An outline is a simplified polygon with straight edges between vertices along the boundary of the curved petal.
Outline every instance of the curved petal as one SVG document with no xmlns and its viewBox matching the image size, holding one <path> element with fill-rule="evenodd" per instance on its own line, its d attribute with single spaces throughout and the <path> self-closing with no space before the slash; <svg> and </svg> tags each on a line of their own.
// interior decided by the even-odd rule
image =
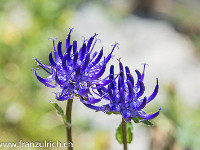
<svg viewBox="0 0 200 150">
<path fill-rule="evenodd" d="M 111 85 L 108 85 L 108 95 L 110 99 L 111 102 L 113 102 L 113 94 L 111 89 Z"/>
<path fill-rule="evenodd" d="M 73 62 L 73 68 L 76 68 L 78 56 L 78 51 L 76 51 L 74 55 Z"/>
<path fill-rule="evenodd" d="M 81 69 L 81 71 L 85 71 L 85 70 L 88 66 L 90 59 L 90 54 L 89 52 L 86 56 L 85 60 Z"/>
<path fill-rule="evenodd" d="M 77 41 L 73 41 L 73 54 L 75 54 L 77 50 Z"/>
<path fill-rule="evenodd" d="M 62 51 L 62 41 L 59 41 L 57 47 L 58 54 L 61 60 L 62 60 L 63 56 Z"/>
<path fill-rule="evenodd" d="M 120 75 L 118 78 L 118 88 L 119 90 L 122 86 L 122 83 Z"/>
<path fill-rule="evenodd" d="M 137 105 L 137 109 L 141 110 L 142 109 L 146 106 L 147 102 L 147 98 L 145 97 L 144 97 L 142 102 L 138 107 Z"/>
<path fill-rule="evenodd" d="M 114 51 L 115 47 L 118 47 L 119 44 L 117 43 L 115 43 L 111 52 L 106 58 L 105 60 L 107 64 L 110 59 L 111 59 L 113 51 Z"/>
<path fill-rule="evenodd" d="M 106 106 L 105 105 L 103 106 L 96 106 L 89 104 L 82 103 L 84 104 L 84 105 L 91 109 L 98 111 L 106 111 Z"/>
<path fill-rule="evenodd" d="M 100 97 L 99 99 L 95 99 L 94 97 L 87 97 L 87 100 L 82 100 L 84 99 L 80 98 L 80 101 L 85 104 L 94 104 L 99 102 L 100 101 L 101 101 Z"/>
<path fill-rule="evenodd" d="M 92 83 L 98 86 L 94 87 L 90 87 L 93 89 L 98 89 L 107 85 L 113 81 L 109 79 L 107 80 L 103 80 L 105 79 L 99 81 L 95 81 Z"/>
<path fill-rule="evenodd" d="M 69 96 L 65 96 L 64 98 L 64 96 L 57 98 L 55 98 L 59 101 L 62 101 L 72 99 L 73 98 L 73 94 Z"/>
<path fill-rule="evenodd" d="M 140 81 L 142 77 L 140 72 L 137 70 L 134 71 L 136 72 L 138 79 L 136 85 L 137 87 L 139 85 L 139 81 Z"/>
<path fill-rule="evenodd" d="M 134 88 L 134 79 L 132 75 L 128 73 L 127 76 L 127 80 L 129 80 Z"/>
<path fill-rule="evenodd" d="M 38 66 L 42 67 L 47 73 L 52 74 L 51 72 L 46 69 L 51 69 L 51 66 L 50 66 L 43 64 L 38 60 L 37 59 L 36 57 L 35 60 L 38 64 Z"/>
<path fill-rule="evenodd" d="M 53 42 L 54 54 L 56 62 L 58 62 L 60 60 L 57 52 L 55 46 L 55 39 L 53 39 Z"/>
<path fill-rule="evenodd" d="M 132 98 L 133 98 L 134 94 L 133 87 L 130 81 L 128 79 L 127 83 L 129 92 L 129 97 Z"/>
<path fill-rule="evenodd" d="M 68 69 L 66 63 L 67 58 L 67 54 L 65 54 L 62 60 L 62 66 L 65 71 L 68 72 Z"/>
<path fill-rule="evenodd" d="M 142 114 L 138 113 L 138 116 L 142 118 L 144 119 L 140 120 L 141 121 L 149 120 L 153 119 L 158 116 L 161 110 L 161 107 L 158 112 L 155 113 L 150 115 L 146 114 Z"/>
<path fill-rule="evenodd" d="M 54 60 L 52 55 L 52 51 L 49 55 L 49 59 L 51 66 L 55 67 L 57 65 Z"/>
<path fill-rule="evenodd" d="M 82 61 L 84 59 L 86 52 L 86 44 L 84 42 L 82 48 L 81 52 L 79 52 L 80 56 L 79 59 Z"/>
<path fill-rule="evenodd" d="M 141 81 L 139 81 L 140 89 L 141 90 L 137 93 L 137 97 L 138 97 L 142 96 L 145 90 L 145 87 L 143 82 Z"/>
<path fill-rule="evenodd" d="M 114 75 L 114 65 L 111 65 L 110 68 L 110 74 L 113 75 Z"/>
<path fill-rule="evenodd" d="M 66 80 L 62 81 L 63 80 L 59 80 L 58 75 L 56 70 L 55 81 L 60 85 L 61 85 L 66 82 Z"/>
<path fill-rule="evenodd" d="M 70 44 L 71 34 L 71 33 L 73 30 L 73 28 L 69 30 L 71 31 L 69 32 L 67 37 L 66 40 L 66 48 L 65 50 L 66 52 Z"/>
<path fill-rule="evenodd" d="M 142 72 L 141 80 L 143 81 L 144 78 L 145 68 L 147 64 L 145 63 L 144 62 L 143 74 Z"/>
<path fill-rule="evenodd" d="M 36 57 L 35 60 L 39 65 L 40 66 L 42 66 L 47 69 L 51 69 L 51 66 L 41 63 Z"/>
<path fill-rule="evenodd" d="M 122 105 L 122 110 L 123 108 L 123 107 L 125 104 L 125 97 L 124 92 L 122 88 L 120 88 L 120 92 L 119 93 L 120 97 L 120 101 Z"/>
<path fill-rule="evenodd" d="M 130 70 L 128 66 L 125 67 L 126 73 L 126 74 L 130 74 Z"/>
<path fill-rule="evenodd" d="M 124 72 L 123 65 L 120 61 L 119 64 L 120 72 Z"/>
<path fill-rule="evenodd" d="M 95 58 L 98 53 L 98 52 L 95 51 L 91 56 L 90 62 L 92 62 L 94 58 Z M 89 66 L 90 66 L 90 65 L 89 64 Z"/>
<path fill-rule="evenodd" d="M 48 83 L 49 81 L 48 77 L 47 79 L 43 79 L 43 78 L 37 75 L 36 70 L 38 69 L 34 69 L 34 73 L 38 80 L 46 86 L 49 87 L 54 88 L 58 85 L 56 84 L 52 85 Z"/>
<path fill-rule="evenodd" d="M 67 55 L 67 64 L 70 65 L 71 61 L 71 55 L 72 45 L 68 45 L 70 46 L 68 47 L 66 55 Z"/>
<path fill-rule="evenodd" d="M 95 60 L 90 64 L 90 66 L 91 68 L 97 64 L 101 59 L 103 55 L 103 48 L 102 48 Z"/>
<path fill-rule="evenodd" d="M 89 52 L 91 46 L 95 36 L 97 36 L 96 32 L 95 35 L 90 38 L 87 44 L 87 48 L 86 51 Z"/>
<path fill-rule="evenodd" d="M 156 79 L 157 81 L 157 83 L 153 93 L 148 97 L 147 103 L 148 103 L 153 100 L 156 96 L 158 92 L 159 87 L 158 82 L 158 78 Z"/>
<path fill-rule="evenodd" d="M 105 71 L 106 67 L 106 64 L 104 59 L 104 63 L 102 67 L 98 73 L 93 75 L 93 76 L 89 78 L 93 80 L 96 79 L 97 79 L 102 76 Z"/>
</svg>

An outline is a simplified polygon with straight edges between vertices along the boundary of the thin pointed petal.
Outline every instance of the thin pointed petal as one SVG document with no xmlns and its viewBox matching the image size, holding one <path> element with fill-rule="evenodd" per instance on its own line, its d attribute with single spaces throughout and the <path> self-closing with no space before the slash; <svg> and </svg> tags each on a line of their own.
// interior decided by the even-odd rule
<svg viewBox="0 0 200 150">
<path fill-rule="evenodd" d="M 130 74 L 130 70 L 128 66 L 125 67 L 126 73 L 126 74 Z"/>
<path fill-rule="evenodd" d="M 60 85 L 61 85 L 65 82 L 67 81 L 65 80 L 66 81 L 61 81 L 58 77 L 57 70 L 56 72 L 55 81 Z"/>
<path fill-rule="evenodd" d="M 65 54 L 62 60 L 62 66 L 65 71 L 67 71 L 68 70 L 66 65 L 67 55 L 68 54 Z"/>
<path fill-rule="evenodd" d="M 71 61 L 71 55 L 72 45 L 70 45 L 67 50 L 67 64 L 69 65 Z"/>
<path fill-rule="evenodd" d="M 124 72 L 123 65 L 120 61 L 119 64 L 120 72 Z"/>
<path fill-rule="evenodd" d="M 61 60 L 62 60 L 63 56 L 62 51 L 62 41 L 59 41 L 57 48 L 58 54 Z"/>
<path fill-rule="evenodd" d="M 41 63 L 36 57 L 35 60 L 39 65 L 40 66 L 42 66 L 47 69 L 51 69 L 51 66 Z"/>
<path fill-rule="evenodd" d="M 123 86 L 124 86 L 124 73 L 122 72 L 120 72 L 121 81 Z"/>
<path fill-rule="evenodd" d="M 122 85 L 121 76 L 119 76 L 118 81 L 118 89 L 121 89 Z"/>
<path fill-rule="evenodd" d="M 71 30 L 70 28 L 70 31 L 66 39 L 66 52 L 70 44 L 71 34 L 72 30 L 73 32 L 73 27 Z"/>
<path fill-rule="evenodd" d="M 142 103 L 136 108 L 140 110 L 141 109 L 142 109 L 146 106 L 147 102 L 147 98 L 145 96 L 142 102 Z"/>
<path fill-rule="evenodd" d="M 51 66 L 50 66 L 43 64 L 38 60 L 37 59 L 36 57 L 35 60 L 38 64 L 37 65 L 43 68 L 47 73 L 52 74 L 51 72 L 46 69 L 49 69 L 51 70 Z"/>
<path fill-rule="evenodd" d="M 106 110 L 106 106 L 95 106 L 90 104 L 86 104 L 84 105 L 91 109 L 98 111 L 105 111 Z"/>
<path fill-rule="evenodd" d="M 143 79 L 142 78 L 141 73 L 137 70 L 135 70 L 135 71 L 137 75 L 138 79 L 137 83 L 139 83 L 139 80 Z"/>
<path fill-rule="evenodd" d="M 73 54 L 75 54 L 77 50 L 77 41 L 73 41 Z"/>
<path fill-rule="evenodd" d="M 37 75 L 36 70 L 38 69 L 34 69 L 34 73 L 38 80 L 46 86 L 49 87 L 54 88 L 58 85 L 56 84 L 52 85 L 48 83 L 46 83 L 50 80 L 48 79 L 44 79 L 41 77 Z"/>
<path fill-rule="evenodd" d="M 99 99 L 95 99 L 94 97 L 87 97 L 87 101 L 82 99 L 81 97 L 80 101 L 83 103 L 86 104 L 94 104 L 99 102 L 100 101 L 101 101 L 100 97 Z"/>
<path fill-rule="evenodd" d="M 114 45 L 112 50 L 110 54 L 106 57 L 106 62 L 107 64 L 112 57 L 112 54 L 116 46 L 117 48 L 119 44 L 118 43 L 114 43 L 116 44 Z"/>
<path fill-rule="evenodd" d="M 151 96 L 148 97 L 147 103 L 148 103 L 153 100 L 156 96 L 158 92 L 159 87 L 158 83 L 158 79 L 156 79 L 157 81 L 156 87 L 155 87 L 154 91 Z"/>
<path fill-rule="evenodd" d="M 104 80 L 96 81 L 93 83 L 97 85 L 96 87 L 90 87 L 93 89 L 97 89 L 107 85 L 113 81 L 109 79 L 108 80 Z"/>
<path fill-rule="evenodd" d="M 81 71 L 85 71 L 85 70 L 88 66 L 90 59 L 90 54 L 89 52 L 86 56 L 85 60 L 81 69 Z"/>
<path fill-rule="evenodd" d="M 123 107 L 125 103 L 125 97 L 124 92 L 122 88 L 120 88 L 120 93 L 119 91 L 120 97 L 120 99 L 122 106 Z"/>
<path fill-rule="evenodd" d="M 90 66 L 91 68 L 97 64 L 101 59 L 103 55 L 103 49 L 101 49 L 101 52 L 100 50 L 99 54 L 96 59 L 92 62 Z"/>
<path fill-rule="evenodd" d="M 114 65 L 111 65 L 110 68 L 110 74 L 113 74 L 114 76 Z"/>
<path fill-rule="evenodd" d="M 150 120 L 153 119 L 158 116 L 161 110 L 160 108 L 159 111 L 155 113 L 150 115 L 146 114 L 145 115 L 141 114 L 138 114 L 139 117 L 144 118 L 141 120 L 140 121 Z"/>
<path fill-rule="evenodd" d="M 145 68 L 147 64 L 145 62 L 144 66 L 143 71 L 141 78 L 142 82 L 144 78 Z"/>
<path fill-rule="evenodd" d="M 90 78 L 95 80 L 96 79 L 97 79 L 102 76 L 105 71 L 106 67 L 106 64 L 105 61 L 102 67 L 99 72 L 91 77 Z"/>
<path fill-rule="evenodd" d="M 140 82 L 139 80 L 140 90 L 137 96 L 138 97 L 142 96 L 145 90 L 144 84 L 141 80 Z"/>
<path fill-rule="evenodd" d="M 78 56 L 78 51 L 76 51 L 74 55 L 73 62 L 73 68 L 76 68 Z"/>
<path fill-rule="evenodd" d="M 55 39 L 53 39 L 53 42 L 54 54 L 56 62 L 58 62 L 59 61 L 59 57 L 55 47 Z"/>
<path fill-rule="evenodd" d="M 94 39 L 94 37 L 98 34 L 94 33 L 96 34 L 90 38 L 87 44 L 87 48 L 86 51 L 89 52 L 91 46 Z"/>
<path fill-rule="evenodd" d="M 55 67 L 57 65 L 54 60 L 52 55 L 52 51 L 49 55 L 49 59 L 51 66 Z"/>
<path fill-rule="evenodd" d="M 83 44 L 81 53 L 79 52 L 81 54 L 80 57 L 81 62 L 84 58 L 86 53 L 86 44 L 84 42 Z"/>
<path fill-rule="evenodd" d="M 134 79 L 131 74 L 128 73 L 127 76 L 128 79 L 131 83 L 134 88 Z"/>
<path fill-rule="evenodd" d="M 108 95 L 112 103 L 113 97 L 113 95 L 110 85 L 108 85 Z"/>
<path fill-rule="evenodd" d="M 94 58 L 95 58 L 98 53 L 98 52 L 95 51 L 92 55 L 90 61 L 91 62 L 92 62 Z"/>
<path fill-rule="evenodd" d="M 128 79 L 127 83 L 129 92 L 129 97 L 132 98 L 134 94 L 133 87 L 130 81 Z"/>
</svg>

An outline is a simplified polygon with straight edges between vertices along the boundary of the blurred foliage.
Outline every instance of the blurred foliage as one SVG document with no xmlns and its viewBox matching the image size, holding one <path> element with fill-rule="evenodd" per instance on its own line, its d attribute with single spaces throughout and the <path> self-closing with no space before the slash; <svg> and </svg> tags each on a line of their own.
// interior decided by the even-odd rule
<svg viewBox="0 0 200 150">
<path fill-rule="evenodd" d="M 200 106 L 196 109 L 190 107 L 184 104 L 180 97 L 176 94 L 175 86 L 171 83 L 167 88 L 168 93 L 168 97 L 166 103 L 162 106 L 165 106 L 162 111 L 162 112 L 157 121 L 156 126 L 153 127 L 151 146 L 152 150 L 184 150 L 182 149 L 193 150 L 200 149 L 200 120 L 198 119 L 200 115 Z"/>
<path fill-rule="evenodd" d="M 174 27 L 174 29 L 188 37 L 193 43 L 197 51 L 196 51 L 199 56 L 200 53 L 200 14 L 199 7 L 194 7 L 195 4 L 200 6 L 200 2 L 195 0 L 188 1 L 184 0 L 175 0 L 177 1 L 169 0 L 140 0 L 131 0 L 132 2 L 132 13 L 141 17 L 149 18 L 154 19 L 167 21 L 169 23 Z"/>
</svg>

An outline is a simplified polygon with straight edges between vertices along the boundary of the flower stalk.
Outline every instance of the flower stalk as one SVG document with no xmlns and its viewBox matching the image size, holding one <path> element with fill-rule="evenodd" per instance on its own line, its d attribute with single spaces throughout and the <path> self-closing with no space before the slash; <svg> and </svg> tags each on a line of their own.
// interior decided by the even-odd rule
<svg viewBox="0 0 200 150">
<path fill-rule="evenodd" d="M 66 117 L 67 123 L 68 121 L 71 125 L 71 119 L 72 107 L 73 99 L 69 99 L 67 102 L 66 111 Z M 68 141 L 69 144 L 68 146 L 68 150 L 73 150 L 72 137 L 72 127 L 70 126 L 66 126 L 67 143 Z"/>
<path fill-rule="evenodd" d="M 122 116 L 122 132 L 123 140 L 123 144 L 124 150 L 127 150 L 127 139 L 126 126 L 126 122 L 124 118 Z"/>
</svg>

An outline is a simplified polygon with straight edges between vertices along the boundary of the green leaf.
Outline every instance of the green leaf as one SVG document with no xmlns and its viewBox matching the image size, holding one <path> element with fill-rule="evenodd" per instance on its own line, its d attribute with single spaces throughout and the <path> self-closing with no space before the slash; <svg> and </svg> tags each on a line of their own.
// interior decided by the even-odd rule
<svg viewBox="0 0 200 150">
<path fill-rule="evenodd" d="M 149 120 L 145 120 L 145 121 L 139 121 L 142 120 L 142 118 L 138 117 L 138 119 L 136 117 L 135 118 L 132 118 L 133 121 L 136 123 L 139 123 L 141 122 L 149 126 L 152 126 L 153 124 L 152 122 L 149 121 Z M 138 120 L 139 119 L 139 120 Z"/>
<path fill-rule="evenodd" d="M 140 121 L 143 123 L 149 126 L 152 126 L 154 124 L 148 120 L 144 120 L 146 121 Z"/>
<path fill-rule="evenodd" d="M 65 125 L 67 126 L 71 126 L 71 124 L 67 121 L 65 116 L 64 113 L 63 109 L 56 103 L 55 102 L 49 101 L 50 104 L 55 108 L 58 115 L 62 115 L 61 116 L 63 120 Z"/>
<path fill-rule="evenodd" d="M 139 123 L 139 120 L 135 117 L 131 119 L 136 123 Z"/>
<path fill-rule="evenodd" d="M 120 115 L 120 112 L 106 112 L 107 115 L 115 114 L 116 115 Z"/>
<path fill-rule="evenodd" d="M 127 122 L 126 125 L 127 139 L 127 143 L 131 143 L 133 138 L 133 126 L 131 122 Z M 121 144 L 123 143 L 122 127 L 122 122 L 118 127 L 116 131 L 116 135 L 115 135 L 118 142 Z"/>
</svg>

